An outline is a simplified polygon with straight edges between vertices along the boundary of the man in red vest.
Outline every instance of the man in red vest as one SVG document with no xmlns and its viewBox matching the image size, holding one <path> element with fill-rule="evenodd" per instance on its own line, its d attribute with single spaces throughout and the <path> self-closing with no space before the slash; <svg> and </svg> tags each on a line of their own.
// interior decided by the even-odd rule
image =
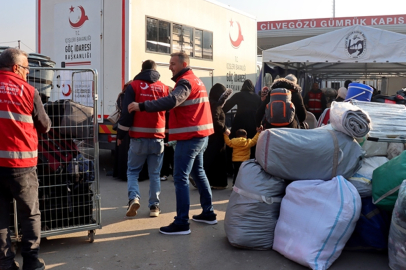
<svg viewBox="0 0 406 270">
<path fill-rule="evenodd" d="M 150 184 L 149 201 L 150 216 L 155 217 L 159 216 L 160 210 L 159 206 L 160 184 L 160 173 L 162 165 L 164 153 L 165 123 L 165 111 L 152 113 L 142 112 L 128 112 L 128 105 L 135 101 L 140 102 L 153 101 L 168 96 L 169 92 L 168 87 L 159 81 L 160 74 L 156 70 L 156 65 L 154 61 L 150 60 L 145 60 L 142 65 L 142 69 L 140 73 L 136 75 L 130 85 L 126 87 L 122 108 L 122 113 L 118 122 L 118 138 L 117 145 L 120 145 L 125 133 L 128 132 L 131 139 L 130 146 L 128 153 L 128 167 L 127 171 L 128 197 L 129 201 L 126 216 L 130 218 L 136 216 L 137 211 L 140 207 L 140 194 L 138 182 L 139 175 L 146 160 L 147 161 Z"/>
<path fill-rule="evenodd" d="M 17 204 L 18 217 L 21 224 L 23 269 L 44 270 L 45 266 L 43 260 L 38 258 L 41 228 L 41 220 L 38 197 L 38 179 L 36 171 L 38 148 L 38 141 L 37 132 L 44 133 L 48 132 L 51 126 L 51 122 L 43 107 L 38 91 L 26 82 L 26 78 L 29 71 L 27 53 L 15 48 L 10 48 L 3 51 L 0 57 L 0 128 L 2 135 L 0 142 L 0 263 L 0 270 L 18 270 L 20 265 L 14 260 L 15 255 L 10 249 L 11 242 L 8 229 L 10 218 L 10 204 L 14 198 Z"/>
<path fill-rule="evenodd" d="M 163 98 L 153 101 L 147 101 L 140 103 L 134 102 L 128 107 L 130 111 L 153 112 L 170 110 L 169 123 L 169 141 L 177 141 L 174 157 L 174 178 L 176 194 L 176 206 L 177 214 L 173 223 L 168 226 L 160 227 L 160 232 L 164 234 L 171 234 L 175 235 L 191 233 L 189 226 L 189 209 L 190 205 L 189 188 L 189 173 L 195 181 L 200 194 L 200 200 L 202 208 L 202 214 L 192 216 L 194 221 L 209 224 L 217 224 L 216 215 L 213 210 L 211 189 L 203 167 L 203 155 L 208 143 L 208 136 L 214 133 L 210 106 L 207 92 L 205 86 L 199 78 L 194 75 L 189 65 L 189 56 L 183 52 L 171 54 L 169 68 L 172 72 L 173 76 L 172 80 L 176 82 L 175 87 L 168 97 Z"/>
<path fill-rule="evenodd" d="M 316 81 L 315 83 L 313 83 L 312 89 L 307 93 L 304 99 L 304 102 L 306 109 L 315 115 L 318 120 L 320 116 L 327 106 L 327 101 L 325 96 L 321 90 L 319 89 L 319 85 Z"/>
</svg>

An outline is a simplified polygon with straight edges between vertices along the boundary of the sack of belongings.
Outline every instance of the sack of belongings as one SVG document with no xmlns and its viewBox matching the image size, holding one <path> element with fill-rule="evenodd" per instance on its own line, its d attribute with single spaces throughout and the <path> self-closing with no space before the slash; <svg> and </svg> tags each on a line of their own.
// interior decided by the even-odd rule
<svg viewBox="0 0 406 270">
<path fill-rule="evenodd" d="M 358 107 L 351 104 L 347 102 L 333 102 L 330 111 L 330 122 L 332 126 L 335 130 L 340 131 L 354 138 L 361 138 L 367 135 L 370 130 L 370 124 L 371 120 L 367 112 L 364 111 Z"/>
<path fill-rule="evenodd" d="M 398 196 L 398 192 L 403 180 L 406 179 L 406 150 L 401 155 L 396 157 L 374 170 L 373 174 L 372 183 L 372 194 L 374 202 L 377 206 L 383 209 L 388 211 L 392 211 Z"/>
<path fill-rule="evenodd" d="M 232 194 L 228 203 L 224 224 L 225 231 L 230 244 L 236 247 L 241 248 L 262 250 L 271 249 L 273 244 L 274 232 L 280 209 L 280 203 L 285 191 L 286 183 L 281 179 L 270 175 L 264 171 L 258 163 L 253 160 L 248 160 L 241 165 Z"/>
<path fill-rule="evenodd" d="M 341 176 L 337 176 L 330 181 L 317 180 L 297 181 L 292 182 L 286 189 L 286 194 L 282 201 L 280 215 L 276 227 L 273 249 L 277 251 L 284 256 L 298 263 L 313 269 L 328 269 L 334 261 L 338 258 L 351 235 L 359 218 L 361 207 L 361 199 L 355 187 Z"/>
<path fill-rule="evenodd" d="M 60 128 L 60 132 L 70 138 L 87 139 L 91 139 L 93 135 L 92 133 L 93 123 L 93 108 L 68 100 L 64 100 L 64 114 L 61 119 Z"/>
<path fill-rule="evenodd" d="M 392 215 L 392 222 L 390 227 L 388 248 L 389 258 L 389 265 L 392 270 L 402 270 L 406 269 L 406 179 L 402 184 L 399 191 L 399 195 Z"/>
<path fill-rule="evenodd" d="M 306 130 L 300 129 L 281 128 L 264 130 L 260 135 L 257 144 L 255 158 L 267 173 L 286 180 L 295 180 L 299 179 L 308 180 L 314 179 L 329 180 L 338 175 L 342 175 L 347 179 L 360 169 L 362 160 L 363 152 L 359 144 L 352 138 L 340 132 L 326 128 L 319 128 Z"/>
<path fill-rule="evenodd" d="M 376 156 L 374 157 L 364 158 L 362 162 L 362 167 L 352 176 L 348 179 L 356 188 L 360 194 L 361 198 L 370 197 L 372 196 L 372 181 L 373 171 L 377 168 L 389 161 L 386 157 Z"/>
<path fill-rule="evenodd" d="M 384 250 L 388 248 L 388 238 L 390 223 L 390 213 L 379 209 L 373 203 L 371 197 L 362 198 L 362 203 L 361 214 L 354 231 L 347 243 L 344 249 L 353 250 L 358 250 L 362 251 L 373 250 Z"/>
</svg>

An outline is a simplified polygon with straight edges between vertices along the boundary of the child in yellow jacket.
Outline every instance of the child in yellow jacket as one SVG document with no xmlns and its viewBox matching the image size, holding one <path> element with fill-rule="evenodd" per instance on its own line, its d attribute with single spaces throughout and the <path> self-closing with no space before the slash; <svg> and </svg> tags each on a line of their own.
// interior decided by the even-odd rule
<svg viewBox="0 0 406 270">
<path fill-rule="evenodd" d="M 224 134 L 224 139 L 226 144 L 231 148 L 233 148 L 232 159 L 234 169 L 233 184 L 234 185 L 240 167 L 242 163 L 250 158 L 251 151 L 251 147 L 255 146 L 257 142 L 259 135 L 263 128 L 257 128 L 257 134 L 251 139 L 247 139 L 247 133 L 244 129 L 240 129 L 236 131 L 236 137 L 230 140 L 229 137 L 230 132 L 228 129 Z"/>
</svg>

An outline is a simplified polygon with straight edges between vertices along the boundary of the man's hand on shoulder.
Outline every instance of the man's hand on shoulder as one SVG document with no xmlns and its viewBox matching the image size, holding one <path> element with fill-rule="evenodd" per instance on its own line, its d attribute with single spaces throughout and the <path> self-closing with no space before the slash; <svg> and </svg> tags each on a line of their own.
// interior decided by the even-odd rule
<svg viewBox="0 0 406 270">
<path fill-rule="evenodd" d="M 140 111 L 139 104 L 140 103 L 134 102 L 133 102 L 129 104 L 128 108 L 128 112 L 130 113 L 134 111 Z"/>
</svg>

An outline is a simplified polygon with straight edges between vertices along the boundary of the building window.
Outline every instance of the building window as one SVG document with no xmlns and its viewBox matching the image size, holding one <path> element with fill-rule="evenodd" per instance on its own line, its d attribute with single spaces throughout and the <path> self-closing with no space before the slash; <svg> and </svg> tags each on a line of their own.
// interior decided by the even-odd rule
<svg viewBox="0 0 406 270">
<path fill-rule="evenodd" d="M 147 38 L 146 45 L 147 51 L 159 52 L 164 53 L 170 53 L 170 22 L 162 21 L 157 19 L 147 18 Z"/>
<path fill-rule="evenodd" d="M 200 58 L 204 57 L 203 56 L 203 31 L 201 30 L 195 30 L 195 40 L 194 45 L 195 53 L 195 57 Z"/>
<path fill-rule="evenodd" d="M 190 56 L 193 57 L 193 28 L 176 24 L 173 24 L 172 39 L 172 52 L 179 52 L 183 51 L 184 52 Z"/>
<path fill-rule="evenodd" d="M 331 88 L 338 90 L 340 87 L 340 82 L 331 82 Z"/>
<path fill-rule="evenodd" d="M 207 31 L 203 31 L 203 58 L 206 59 L 213 59 L 213 35 L 212 33 Z"/>
<path fill-rule="evenodd" d="M 190 57 L 213 60 L 213 33 L 208 31 L 196 29 L 191 27 L 147 17 L 146 20 L 146 50 L 152 52 L 156 52 L 168 54 L 175 52 L 186 52 Z"/>
</svg>

